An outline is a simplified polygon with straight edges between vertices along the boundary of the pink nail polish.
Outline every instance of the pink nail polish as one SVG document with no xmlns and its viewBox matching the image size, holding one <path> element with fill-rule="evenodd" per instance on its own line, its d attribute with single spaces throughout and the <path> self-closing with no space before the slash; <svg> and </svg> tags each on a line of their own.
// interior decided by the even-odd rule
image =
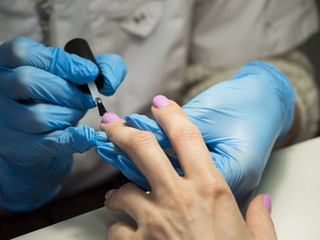
<svg viewBox="0 0 320 240">
<path fill-rule="evenodd" d="M 159 96 L 155 96 L 153 99 L 153 104 L 156 108 L 160 108 L 169 104 L 171 103 L 169 101 L 165 96 L 161 95 L 157 95 Z"/>
<path fill-rule="evenodd" d="M 108 222 L 106 226 L 107 230 L 115 223 L 117 222 L 113 220 L 109 222 Z"/>
<path fill-rule="evenodd" d="M 102 118 L 102 122 L 105 123 L 109 123 L 120 120 L 120 117 L 114 113 L 113 113 L 107 112 L 109 113 L 105 113 Z"/>
<path fill-rule="evenodd" d="M 271 198 L 269 194 L 264 194 L 263 197 L 263 201 L 265 206 L 268 210 L 271 214 L 272 207 L 272 203 Z"/>
</svg>

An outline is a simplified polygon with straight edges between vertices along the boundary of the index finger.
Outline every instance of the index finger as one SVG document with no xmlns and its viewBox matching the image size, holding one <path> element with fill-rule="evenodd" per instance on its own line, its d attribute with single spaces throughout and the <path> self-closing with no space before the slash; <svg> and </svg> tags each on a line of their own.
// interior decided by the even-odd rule
<svg viewBox="0 0 320 240">
<path fill-rule="evenodd" d="M 0 65 L 9 68 L 15 68 L 21 66 L 32 66 L 46 71 L 77 84 L 85 84 L 94 80 L 98 74 L 98 67 L 92 62 L 76 55 L 67 53 L 59 47 L 55 48 L 47 47 L 24 37 L 20 37 L 6 42 L 0 46 Z"/>
<path fill-rule="evenodd" d="M 179 178 L 179 176 L 174 169 L 169 160 L 152 133 L 146 131 L 142 131 L 125 125 L 125 121 L 114 117 L 113 113 L 106 113 L 104 116 L 108 115 L 113 117 L 113 122 L 105 124 L 103 122 L 100 127 L 107 133 L 109 140 L 113 142 L 125 152 L 126 152 L 131 159 L 147 179 L 152 190 L 159 188 L 159 186 L 173 187 L 175 180 Z"/>
</svg>

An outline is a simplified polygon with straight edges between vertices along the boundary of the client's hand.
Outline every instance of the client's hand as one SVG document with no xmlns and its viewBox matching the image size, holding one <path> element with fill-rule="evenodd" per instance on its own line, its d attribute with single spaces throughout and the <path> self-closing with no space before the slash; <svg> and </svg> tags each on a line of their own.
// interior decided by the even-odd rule
<svg viewBox="0 0 320 240">
<path fill-rule="evenodd" d="M 259 195 L 255 197 L 249 206 L 245 223 L 231 191 L 224 178 L 215 165 L 199 130 L 190 122 L 182 109 L 175 103 L 164 98 L 159 102 L 154 102 L 152 109 L 153 116 L 168 136 L 173 147 L 177 154 L 181 166 L 184 172 L 184 177 L 179 176 L 154 136 L 151 132 L 141 131 L 126 125 L 124 121 L 112 114 L 106 114 L 103 120 L 108 124 L 102 124 L 101 128 L 107 133 L 108 138 L 126 153 L 146 178 L 151 188 L 151 193 L 147 194 L 134 184 L 130 183 L 125 185 L 115 192 L 111 191 L 105 202 L 106 207 L 113 210 L 127 212 L 137 223 L 137 229 L 123 222 L 117 222 L 108 230 L 107 239 L 120 239 L 124 240 L 145 239 L 202 239 L 277 239 L 269 212 L 271 205 L 269 195 Z"/>
<path fill-rule="evenodd" d="M 240 206 L 243 206 L 254 192 L 257 186 L 276 140 L 284 136 L 290 128 L 293 120 L 293 114 L 295 99 L 294 91 L 289 81 L 281 72 L 271 65 L 261 62 L 253 62 L 244 66 L 229 80 L 216 84 L 196 97 L 182 108 L 192 123 L 199 129 L 217 168 L 222 174 L 233 192 Z M 107 161 L 120 170 L 132 181 L 144 189 L 149 189 L 147 181 L 132 161 L 118 148 L 106 140 L 105 134 L 99 134 L 96 138 L 97 152 Z M 152 131 L 162 148 L 172 147 L 170 141 L 157 122 L 142 115 L 134 114 L 126 117 L 126 125 L 145 131 Z M 183 176 L 183 171 L 176 157 L 167 155 L 179 175 Z"/>
</svg>

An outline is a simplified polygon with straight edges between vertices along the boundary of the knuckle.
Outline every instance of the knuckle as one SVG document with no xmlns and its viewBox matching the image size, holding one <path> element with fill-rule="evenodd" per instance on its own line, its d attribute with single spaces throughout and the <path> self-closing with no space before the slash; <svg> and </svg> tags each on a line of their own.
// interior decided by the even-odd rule
<svg viewBox="0 0 320 240">
<path fill-rule="evenodd" d="M 180 126 L 174 130 L 173 131 L 171 135 L 171 137 L 179 141 L 190 141 L 203 138 L 200 132 L 194 125 L 190 124 L 187 125 L 181 126 Z"/>
<path fill-rule="evenodd" d="M 229 198 L 233 197 L 233 195 L 230 189 L 226 187 L 217 187 L 214 192 L 215 199 L 216 198 Z"/>
<path fill-rule="evenodd" d="M 205 197 L 208 197 L 218 199 L 228 197 L 232 197 L 233 195 L 230 189 L 227 184 L 220 183 L 219 181 L 212 180 L 210 181 L 206 181 L 206 182 L 202 184 L 201 188 L 199 190 L 199 194 Z"/>
<path fill-rule="evenodd" d="M 145 147 L 147 146 L 151 146 L 155 144 L 156 140 L 154 136 L 151 132 L 145 131 L 134 131 L 134 132 L 130 134 L 127 145 L 132 147 L 131 148 L 141 147 L 141 146 Z"/>
</svg>

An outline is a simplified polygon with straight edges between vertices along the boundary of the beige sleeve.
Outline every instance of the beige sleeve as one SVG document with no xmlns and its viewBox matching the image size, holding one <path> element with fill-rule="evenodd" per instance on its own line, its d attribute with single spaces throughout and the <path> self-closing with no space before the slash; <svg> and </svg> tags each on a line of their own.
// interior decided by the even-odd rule
<svg viewBox="0 0 320 240">
<path fill-rule="evenodd" d="M 314 137 L 319 131 L 319 121 L 320 115 L 319 111 L 320 107 L 319 100 L 319 88 L 315 80 L 313 66 L 310 61 L 304 53 L 298 50 L 294 50 L 285 54 L 273 57 L 258 59 L 267 62 L 281 70 L 288 78 L 291 82 L 295 90 L 296 98 L 296 104 L 299 110 L 300 123 L 298 135 L 293 141 L 295 143 Z M 193 65 L 188 67 L 187 83 L 181 98 L 181 102 L 183 105 L 206 89 L 219 82 L 230 79 L 246 62 L 237 64 L 213 69 L 210 69 L 200 65 Z"/>
</svg>

